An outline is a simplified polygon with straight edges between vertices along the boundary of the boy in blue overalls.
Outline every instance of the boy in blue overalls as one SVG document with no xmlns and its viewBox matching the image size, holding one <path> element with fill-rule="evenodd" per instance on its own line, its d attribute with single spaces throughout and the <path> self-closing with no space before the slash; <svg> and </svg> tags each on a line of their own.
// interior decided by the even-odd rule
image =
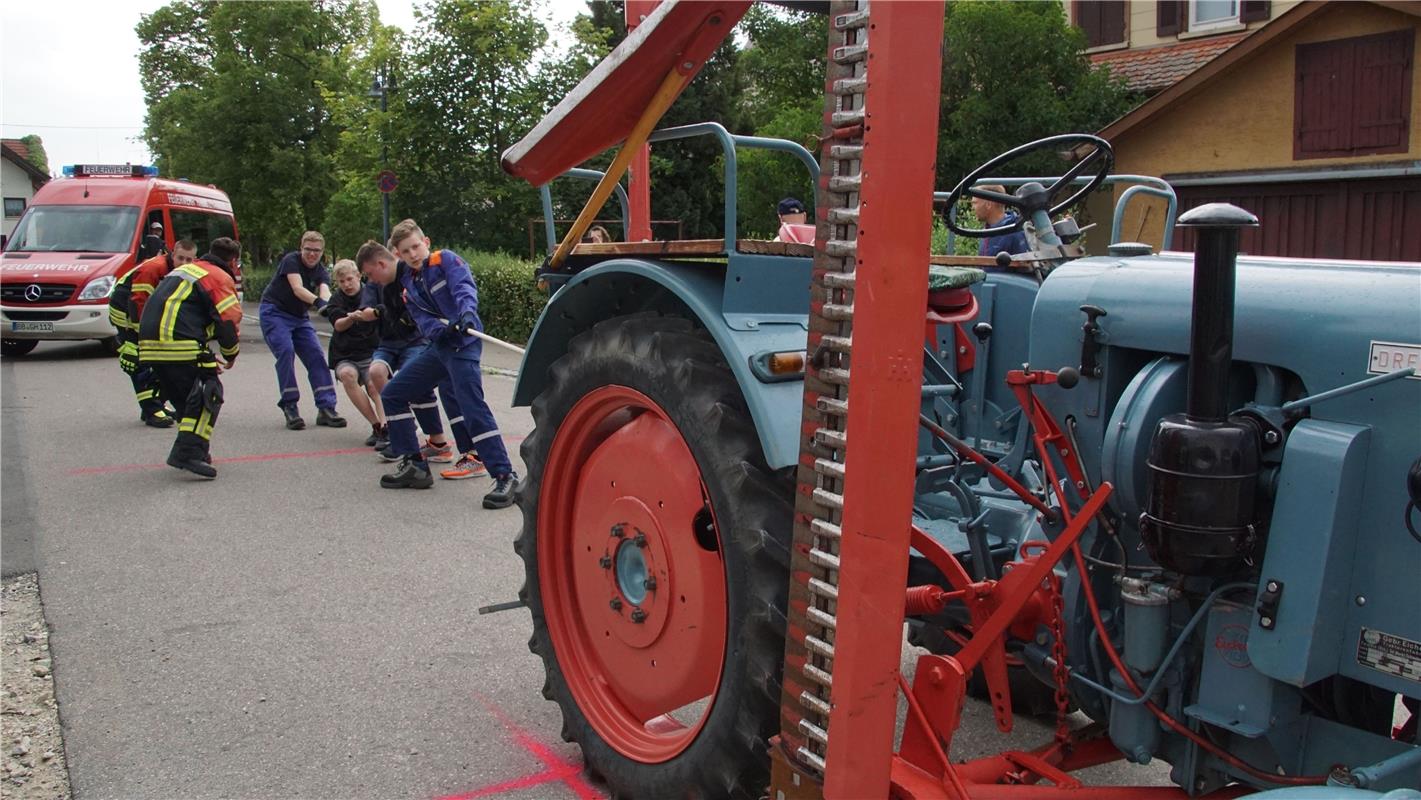
<svg viewBox="0 0 1421 800">
<path fill-rule="evenodd" d="M 348 423 L 336 413 L 336 398 L 330 369 L 308 316 L 309 306 L 321 311 L 330 299 L 329 277 L 322 261 L 324 238 L 318 231 L 308 231 L 302 236 L 300 251 L 287 254 L 281 261 L 275 274 L 263 293 L 259 307 L 260 327 L 265 341 L 276 360 L 275 366 L 280 393 L 278 404 L 284 413 L 286 428 L 300 431 L 307 426 L 298 411 L 299 392 L 293 362 L 298 356 L 305 367 L 318 411 L 316 425 L 342 428 Z"/>
<path fill-rule="evenodd" d="M 501 434 L 484 397 L 480 367 L 482 341 L 467 331 L 483 329 L 477 313 L 477 288 L 467 265 L 451 250 L 430 251 L 430 242 L 415 222 L 407 219 L 394 226 L 389 243 L 407 267 L 398 277 L 404 289 L 408 312 L 431 346 L 401 368 L 382 391 L 392 449 L 402 459 L 397 472 L 381 477 L 382 488 L 428 488 L 433 484 L 427 463 L 421 454 L 408 404 L 444 381 L 454 393 L 473 447 L 494 481 L 494 488 L 482 499 L 484 508 L 503 508 L 511 505 L 518 477 L 512 468 Z"/>
</svg>

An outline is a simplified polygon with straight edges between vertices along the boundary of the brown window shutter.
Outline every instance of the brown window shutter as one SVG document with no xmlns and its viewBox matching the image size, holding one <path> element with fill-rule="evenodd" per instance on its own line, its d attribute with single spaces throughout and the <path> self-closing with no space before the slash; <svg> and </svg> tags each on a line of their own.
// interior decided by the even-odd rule
<svg viewBox="0 0 1421 800">
<path fill-rule="evenodd" d="M 1074 0 L 1072 7 L 1075 23 L 1085 33 L 1088 47 L 1094 47 L 1125 42 L 1126 15 L 1127 11 L 1126 4 L 1123 0 Z"/>
<path fill-rule="evenodd" d="M 1157 35 L 1163 37 L 1174 36 L 1180 33 L 1184 28 L 1184 22 L 1187 4 L 1184 0 L 1157 0 Z"/>
<path fill-rule="evenodd" d="M 1296 65 L 1294 139 L 1295 159 L 1346 155 L 1351 148 L 1349 119 L 1351 103 L 1349 96 L 1353 82 L 1354 45 L 1348 40 L 1297 45 L 1295 52 Z"/>
<path fill-rule="evenodd" d="M 1248 23 L 1270 19 L 1271 3 L 1267 0 L 1245 0 L 1241 3 L 1240 12 L 1240 22 Z"/>
<path fill-rule="evenodd" d="M 1393 152 L 1405 152 L 1408 148 L 1409 120 L 1414 33 L 1409 29 L 1355 39 L 1355 61 L 1351 142 L 1351 149 L 1355 154 Z"/>
</svg>

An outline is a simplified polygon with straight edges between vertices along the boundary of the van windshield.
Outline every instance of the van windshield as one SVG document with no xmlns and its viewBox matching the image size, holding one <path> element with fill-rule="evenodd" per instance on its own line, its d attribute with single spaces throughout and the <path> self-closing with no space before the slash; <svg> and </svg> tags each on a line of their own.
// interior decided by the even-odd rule
<svg viewBox="0 0 1421 800">
<path fill-rule="evenodd" d="M 24 252 L 45 251 L 118 253 L 128 251 L 134 243 L 140 208 L 132 206 L 77 205 L 32 205 L 27 211 L 16 227 L 6 244 L 5 252 Z"/>
</svg>

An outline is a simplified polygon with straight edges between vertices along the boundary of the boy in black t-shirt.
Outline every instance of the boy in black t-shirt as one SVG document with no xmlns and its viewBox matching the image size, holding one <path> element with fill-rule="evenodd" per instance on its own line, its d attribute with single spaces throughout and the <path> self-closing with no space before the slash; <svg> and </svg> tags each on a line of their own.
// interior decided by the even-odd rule
<svg viewBox="0 0 1421 800">
<path fill-rule="evenodd" d="M 346 421 L 336 413 L 336 395 L 330 377 L 330 370 L 308 317 L 308 308 L 323 309 L 330 297 L 329 280 L 322 258 L 324 251 L 324 238 L 318 231 L 307 231 L 302 237 L 300 250 L 286 255 L 262 295 L 259 310 L 259 320 L 264 340 L 274 357 L 280 395 L 278 404 L 284 413 L 286 428 L 300 431 L 307 426 L 298 409 L 299 392 L 293 363 L 298 356 L 305 367 L 318 411 L 316 421 L 317 426 L 346 427 Z"/>
<path fill-rule="evenodd" d="M 321 312 L 332 324 L 334 330 L 328 350 L 328 358 L 337 379 L 341 383 L 352 403 L 371 426 L 373 438 L 385 438 L 385 421 L 380 396 L 368 383 L 368 373 L 372 357 L 381 337 L 376 307 L 379 303 L 373 287 L 362 286 L 358 269 L 352 260 L 337 261 L 332 271 L 337 289 Z"/>
</svg>

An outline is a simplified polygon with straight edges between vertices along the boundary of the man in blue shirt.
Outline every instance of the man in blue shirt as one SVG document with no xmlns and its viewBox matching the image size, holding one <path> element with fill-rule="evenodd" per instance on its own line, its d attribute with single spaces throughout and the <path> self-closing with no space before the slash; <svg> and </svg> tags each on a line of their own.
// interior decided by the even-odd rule
<svg viewBox="0 0 1421 800">
<path fill-rule="evenodd" d="M 972 196 L 971 203 L 974 214 L 985 227 L 995 227 L 1014 224 L 1021 218 L 1015 211 L 1010 211 L 1001 203 L 983 198 Z M 979 255 L 993 257 L 1004 251 L 1011 255 L 1023 253 L 1031 250 L 1023 230 L 1017 230 L 1012 232 L 984 238 L 979 248 Z M 1008 193 L 1002 185 L 984 185 L 975 188 L 1004 194 Z"/>
<path fill-rule="evenodd" d="M 382 391 L 392 450 L 402 458 L 397 472 L 381 477 L 382 488 L 428 488 L 433 484 L 428 465 L 419 448 L 410 403 L 442 383 L 441 392 L 452 390 L 464 417 L 462 422 L 479 457 L 494 481 L 494 487 L 483 499 L 484 508 L 510 507 L 518 481 L 492 413 L 484 397 L 480 368 L 482 341 L 470 332 L 483 330 L 478 314 L 477 288 L 467 265 L 452 250 L 431 251 L 429 240 L 413 220 L 403 220 L 392 229 L 390 243 L 407 268 L 398 275 L 404 290 L 408 313 L 431 346 L 400 369 Z"/>
<path fill-rule="evenodd" d="M 318 411 L 315 424 L 337 428 L 346 427 L 346 421 L 335 412 L 336 398 L 331 372 L 308 315 L 308 308 L 322 309 L 330 300 L 330 280 L 322 260 L 325 238 L 317 231 L 308 231 L 302 236 L 300 251 L 287 254 L 280 262 L 276 273 L 264 291 L 259 308 L 260 327 L 266 343 L 276 359 L 275 366 L 280 393 L 278 404 L 283 411 L 288 429 L 301 430 L 306 427 L 297 407 L 300 395 L 294 371 L 294 359 L 298 356 L 305 368 Z"/>
</svg>

